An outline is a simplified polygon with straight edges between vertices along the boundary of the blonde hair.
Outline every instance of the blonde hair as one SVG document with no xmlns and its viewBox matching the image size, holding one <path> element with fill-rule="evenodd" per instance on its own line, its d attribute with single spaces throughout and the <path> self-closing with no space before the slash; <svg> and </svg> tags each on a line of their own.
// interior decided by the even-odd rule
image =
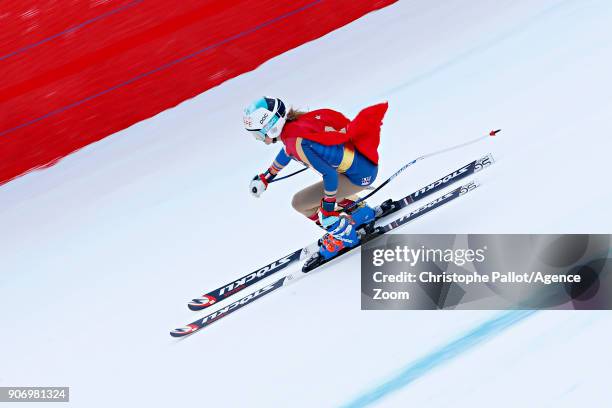
<svg viewBox="0 0 612 408">
<path fill-rule="evenodd" d="M 290 122 L 294 121 L 298 119 L 307 112 L 292 108 L 290 108 L 286 116 L 286 122 Z"/>
</svg>

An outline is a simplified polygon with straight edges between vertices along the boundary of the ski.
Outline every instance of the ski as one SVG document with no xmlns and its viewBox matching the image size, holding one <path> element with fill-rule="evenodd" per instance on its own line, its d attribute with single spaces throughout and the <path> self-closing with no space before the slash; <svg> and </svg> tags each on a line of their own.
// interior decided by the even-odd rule
<svg viewBox="0 0 612 408">
<path fill-rule="evenodd" d="M 299 249 L 263 267 L 227 284 L 203 295 L 199 298 L 194 299 L 188 304 L 189 310 L 197 311 L 208 308 L 219 301 L 227 298 L 264 279 L 269 276 L 286 268 L 295 262 L 306 259 L 318 250 L 318 241 Z"/>
<path fill-rule="evenodd" d="M 193 311 L 203 310 L 222 300 L 226 299 L 276 273 L 286 268 L 295 262 L 308 259 L 318 248 L 318 242 L 314 242 L 250 273 L 192 300 L 188 304 L 188 308 Z M 490 153 L 465 165 L 429 184 L 415 191 L 402 199 L 397 201 L 387 200 L 387 203 L 391 205 L 388 210 L 376 219 L 380 219 L 398 211 L 409 205 L 425 198 L 451 185 L 456 182 L 493 164 L 494 160 Z"/>
<path fill-rule="evenodd" d="M 466 194 L 480 185 L 475 181 L 471 181 L 441 196 L 403 216 L 396 219 L 389 223 L 376 227 L 372 233 L 364 236 L 360 244 L 343 252 L 331 259 L 320 263 L 306 271 L 302 270 L 296 274 L 289 274 L 237 300 L 230 304 L 191 323 L 184 327 L 178 328 L 170 332 L 170 335 L 174 337 L 183 337 L 194 333 L 204 328 L 226 316 L 236 311 L 258 299 L 307 275 L 307 273 L 319 267 L 337 259 L 343 255 L 359 247 L 364 243 L 368 242 L 393 230 L 433 210 Z"/>
<path fill-rule="evenodd" d="M 409 222 L 434 209 L 458 197 L 463 195 L 476 188 L 479 184 L 475 181 L 470 182 L 442 195 L 421 207 L 416 209 L 401 217 L 394 220 L 387 224 L 379 226 L 375 226 L 372 230 L 362 237 L 358 245 L 354 247 L 344 249 L 340 251 L 333 257 L 329 259 L 324 259 L 320 257 L 314 257 L 309 259 L 302 269 L 302 273 L 307 273 L 336 259 L 346 253 L 351 251 L 372 240 Z"/>
</svg>

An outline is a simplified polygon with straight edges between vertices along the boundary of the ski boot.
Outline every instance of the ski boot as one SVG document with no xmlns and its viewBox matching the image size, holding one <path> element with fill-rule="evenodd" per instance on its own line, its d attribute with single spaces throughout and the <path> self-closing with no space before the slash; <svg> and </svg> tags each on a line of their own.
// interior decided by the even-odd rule
<svg viewBox="0 0 612 408">
<path fill-rule="evenodd" d="M 391 214 L 400 209 L 400 203 L 391 199 L 388 199 L 377 206 L 373 208 L 375 215 L 375 219 L 377 220 Z M 352 196 L 345 199 L 338 203 L 338 207 L 340 211 L 344 211 L 350 214 L 355 210 L 366 203 L 360 202 L 356 204 L 354 203 L 358 200 L 358 196 Z"/>
<path fill-rule="evenodd" d="M 359 220 L 359 214 L 363 213 L 358 213 L 356 229 L 361 236 L 373 234 L 376 232 L 375 227 L 375 223 L 378 219 L 386 216 L 396 211 L 399 207 L 396 202 L 391 199 L 389 199 L 377 206 L 372 208 L 374 212 L 374 218 L 368 216 L 364 217 L 366 219 Z M 353 197 L 347 198 L 338 203 L 340 210 L 351 214 L 356 211 L 358 211 L 363 207 L 368 205 L 364 202 L 360 202 L 354 203 L 359 199 L 355 196 Z M 366 222 L 359 222 L 364 221 Z"/>
<path fill-rule="evenodd" d="M 364 229 L 369 226 L 373 227 L 376 216 L 375 210 L 363 203 L 359 203 L 346 214 L 342 214 L 336 222 L 327 229 L 327 232 L 319 242 L 319 251 L 306 261 L 303 268 L 303 272 L 307 272 L 337 256 L 359 245 L 364 234 Z"/>
</svg>

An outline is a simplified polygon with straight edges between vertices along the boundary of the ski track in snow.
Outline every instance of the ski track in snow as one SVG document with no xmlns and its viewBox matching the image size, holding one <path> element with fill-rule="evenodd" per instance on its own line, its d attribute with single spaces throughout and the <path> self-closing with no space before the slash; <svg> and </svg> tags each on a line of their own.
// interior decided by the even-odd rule
<svg viewBox="0 0 612 408">
<path fill-rule="evenodd" d="M 178 343 L 167 332 L 203 315 L 187 311 L 186 301 L 314 240 L 320 231 L 293 212 L 289 203 L 293 192 L 318 178 L 309 173 L 275 184 L 258 201 L 247 196 L 250 177 L 269 166 L 275 151 L 253 141 L 242 129 L 241 108 L 260 94 L 276 95 L 301 108 L 335 107 L 351 116 L 368 103 L 388 99 L 391 105 L 383 127 L 380 181 L 418 155 L 465 141 L 497 127 L 504 131 L 494 140 L 418 164 L 377 194 L 379 199 L 404 195 L 476 156 L 492 151 L 498 163 L 477 177 L 483 185 L 468 196 L 405 227 L 400 233 L 611 233 L 609 173 L 612 49 L 612 3 L 604 0 L 501 0 L 494 2 L 449 0 L 442 2 L 401 1 L 275 59 L 193 99 L 83 149 L 48 169 L 27 175 L 0 188 L 0 311 L 2 362 L 0 385 L 71 385 L 71 407 L 88 407 L 200 404 L 240 407 L 428 406 L 567 407 L 602 404 L 611 357 L 608 352 L 612 319 L 608 312 L 500 312 L 491 311 L 417 312 L 360 310 L 359 256 L 354 254 Z M 240 254 L 228 254 L 228 246 L 240 245 Z"/>
</svg>

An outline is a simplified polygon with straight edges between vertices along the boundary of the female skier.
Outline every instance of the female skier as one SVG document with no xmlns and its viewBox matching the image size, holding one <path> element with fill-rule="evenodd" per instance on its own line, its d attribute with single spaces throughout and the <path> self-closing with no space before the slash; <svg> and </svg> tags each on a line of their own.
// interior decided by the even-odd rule
<svg viewBox="0 0 612 408">
<path fill-rule="evenodd" d="M 320 109 L 308 112 L 291 109 L 287 110 L 285 104 L 278 98 L 262 97 L 244 110 L 244 126 L 256 139 L 268 145 L 279 141 L 283 143 L 283 147 L 267 171 L 254 177 L 249 186 L 250 193 L 258 198 L 266 190 L 269 184 L 292 159 L 300 162 L 322 175 L 322 181 L 305 188 L 294 195 L 292 205 L 296 210 L 328 231 L 321 241 L 319 253 L 326 261 L 345 248 L 353 247 L 359 243 L 357 228 L 375 219 L 375 211 L 363 202 L 348 211 L 342 211 L 354 202 L 351 198 L 375 181 L 378 170 L 378 149 L 382 120 L 388 107 L 387 103 L 378 104 L 362 110 L 352 122 L 341 113 L 330 109 Z"/>
</svg>

